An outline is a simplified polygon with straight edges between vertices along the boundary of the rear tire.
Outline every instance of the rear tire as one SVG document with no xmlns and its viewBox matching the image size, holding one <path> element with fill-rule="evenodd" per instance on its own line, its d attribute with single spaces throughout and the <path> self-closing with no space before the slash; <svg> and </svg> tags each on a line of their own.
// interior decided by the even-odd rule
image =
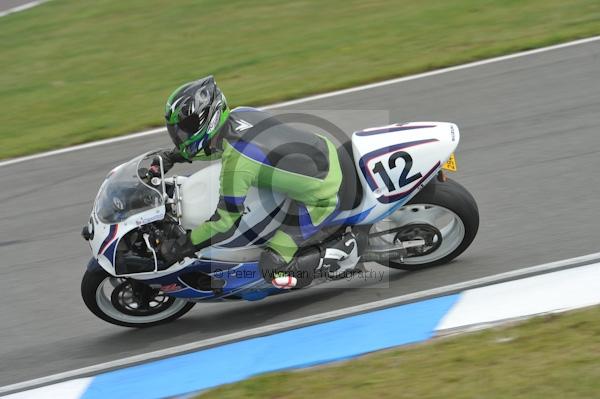
<svg viewBox="0 0 600 399">
<path fill-rule="evenodd" d="M 457 219 L 455 223 L 459 232 L 454 234 L 456 242 L 451 244 L 450 248 L 445 249 L 448 253 L 444 254 L 443 243 L 446 238 L 449 242 L 452 237 L 443 237 L 442 246 L 428 256 L 417 256 L 406 258 L 404 263 L 391 259 L 386 262 L 379 262 L 383 265 L 393 268 L 413 271 L 448 263 L 466 250 L 473 241 L 478 231 L 479 223 L 479 214 L 477 205 L 472 195 L 461 185 L 454 180 L 448 179 L 444 183 L 435 178 L 404 206 L 393 214 L 404 211 L 413 211 L 417 212 L 421 209 L 435 209 L 444 210 Z M 440 252 L 444 256 L 436 258 L 434 252 Z"/>
<path fill-rule="evenodd" d="M 144 312 L 133 308 L 128 311 L 126 307 L 119 305 L 120 298 L 124 296 L 116 290 L 122 289 L 124 293 L 128 283 L 128 279 L 118 279 L 110 275 L 104 270 L 100 268 L 87 269 L 81 283 L 81 293 L 84 303 L 91 312 L 101 319 L 115 325 L 134 328 L 146 328 L 172 321 L 182 316 L 190 310 L 196 303 L 177 298 L 170 298 L 159 292 L 155 298 L 160 297 L 163 302 L 153 301 L 158 305 Z M 109 293 L 111 287 L 106 284 L 112 285 L 113 291 Z"/>
</svg>

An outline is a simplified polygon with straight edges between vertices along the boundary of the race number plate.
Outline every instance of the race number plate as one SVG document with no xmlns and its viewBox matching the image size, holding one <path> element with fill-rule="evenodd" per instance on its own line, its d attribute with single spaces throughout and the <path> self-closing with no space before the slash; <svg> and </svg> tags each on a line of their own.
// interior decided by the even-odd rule
<svg viewBox="0 0 600 399">
<path fill-rule="evenodd" d="M 443 164 L 442 169 L 448 170 L 449 171 L 456 172 L 457 170 L 457 166 L 455 156 L 456 155 L 452 154 L 451 155 L 447 162 Z"/>
</svg>

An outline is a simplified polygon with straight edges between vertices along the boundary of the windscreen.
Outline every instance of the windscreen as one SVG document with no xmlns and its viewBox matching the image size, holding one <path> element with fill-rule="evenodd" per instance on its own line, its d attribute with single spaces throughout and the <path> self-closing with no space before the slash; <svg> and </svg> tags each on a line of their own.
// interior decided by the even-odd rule
<svg viewBox="0 0 600 399">
<path fill-rule="evenodd" d="M 110 224 L 119 223 L 136 214 L 161 206 L 163 202 L 162 194 L 157 190 L 143 183 L 138 174 L 139 164 L 144 160 L 145 156 L 140 156 L 129 162 L 118 167 L 109 174 L 101 187 L 96 200 L 96 212 L 98 217 L 103 223 Z"/>
</svg>

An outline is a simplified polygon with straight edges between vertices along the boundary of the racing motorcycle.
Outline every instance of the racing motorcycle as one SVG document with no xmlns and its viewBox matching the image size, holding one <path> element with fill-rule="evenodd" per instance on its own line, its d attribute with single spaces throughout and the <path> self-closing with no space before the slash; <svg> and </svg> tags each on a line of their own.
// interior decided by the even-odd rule
<svg viewBox="0 0 600 399">
<path fill-rule="evenodd" d="M 245 210 L 235 234 L 223 241 L 175 264 L 165 264 L 158 249 L 162 238 L 175 228 L 192 229 L 210 218 L 217 207 L 221 164 L 217 161 L 189 176 L 165 176 L 159 152 L 153 151 L 139 156 L 113 169 L 101 185 L 88 223 L 82 233 L 93 253 L 81 282 L 81 294 L 89 310 L 105 321 L 125 327 L 147 327 L 177 319 L 186 313 L 198 302 L 236 300 L 259 300 L 271 295 L 295 291 L 277 288 L 263 279 L 258 264 L 262 249 L 284 220 L 290 200 L 282 194 L 252 187 L 246 198 Z M 360 262 L 376 262 L 391 268 L 414 270 L 448 263 L 465 251 L 475 238 L 479 224 L 478 208 L 472 195 L 463 187 L 446 176 L 445 170 L 457 170 L 454 153 L 460 138 L 458 127 L 454 123 L 434 122 L 413 122 L 372 128 L 355 132 L 338 150 L 343 179 L 339 192 L 339 205 L 334 216 L 325 223 L 340 234 L 349 230 L 360 232 L 367 238 Z M 148 169 L 158 159 L 160 166 L 160 175 L 149 175 Z"/>
</svg>

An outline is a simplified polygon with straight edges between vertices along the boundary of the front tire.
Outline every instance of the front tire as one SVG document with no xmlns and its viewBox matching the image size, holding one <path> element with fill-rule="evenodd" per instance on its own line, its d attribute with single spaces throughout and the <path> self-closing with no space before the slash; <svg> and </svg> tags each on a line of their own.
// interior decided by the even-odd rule
<svg viewBox="0 0 600 399">
<path fill-rule="evenodd" d="M 473 197 L 465 188 L 452 179 L 442 182 L 435 178 L 405 205 L 388 217 L 372 226 L 371 233 L 376 232 L 380 233 L 386 229 L 407 226 L 410 234 L 410 226 L 415 225 L 415 238 L 422 238 L 418 235 L 427 229 L 422 226 L 430 225 L 434 227 L 431 231 L 437 231 L 438 236 L 442 237 L 441 243 L 431 246 L 435 249 L 422 256 L 413 256 L 405 258 L 403 262 L 392 258 L 385 262 L 379 262 L 388 267 L 405 270 L 418 270 L 448 263 L 466 250 L 473 241 L 477 233 L 479 225 L 479 214 L 477 205 Z M 394 245 L 391 233 L 386 240 L 386 236 L 375 238 L 377 245 Z"/>
<path fill-rule="evenodd" d="M 148 287 L 145 289 L 151 291 L 151 295 L 141 299 L 133 288 L 134 283 L 130 279 L 116 278 L 110 275 L 104 270 L 100 268 L 87 269 L 81 283 L 81 294 L 84 302 L 89 310 L 99 318 L 110 323 L 120 326 L 136 328 L 145 328 L 173 321 L 188 312 L 196 304 L 182 299 L 169 297 L 157 290 L 153 290 Z"/>
</svg>

